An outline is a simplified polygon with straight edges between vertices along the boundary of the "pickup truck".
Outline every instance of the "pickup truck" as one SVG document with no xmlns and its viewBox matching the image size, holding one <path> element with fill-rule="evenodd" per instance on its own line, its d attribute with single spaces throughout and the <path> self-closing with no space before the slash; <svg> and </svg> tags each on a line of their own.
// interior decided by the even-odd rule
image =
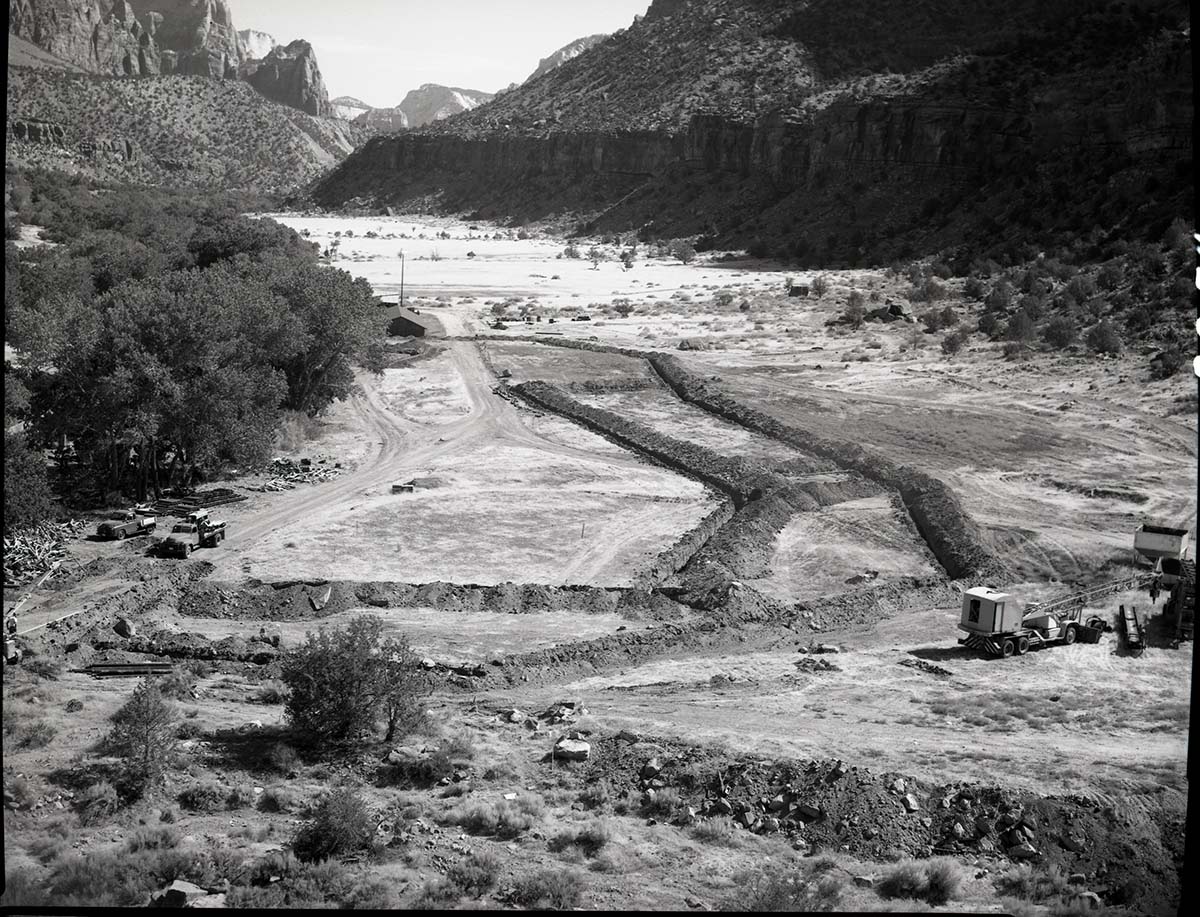
<svg viewBox="0 0 1200 917">
<path fill-rule="evenodd" d="M 96 535 L 101 538 L 122 540 L 127 537 L 143 535 L 153 532 L 156 527 L 156 517 L 143 515 L 131 510 L 125 510 L 112 513 L 109 517 L 97 527 Z"/>
<path fill-rule="evenodd" d="M 202 519 L 198 522 L 181 522 L 176 524 L 169 535 L 159 545 L 160 553 L 165 556 L 185 558 L 199 547 L 216 547 L 226 536 L 225 522 L 208 522 Z"/>
</svg>

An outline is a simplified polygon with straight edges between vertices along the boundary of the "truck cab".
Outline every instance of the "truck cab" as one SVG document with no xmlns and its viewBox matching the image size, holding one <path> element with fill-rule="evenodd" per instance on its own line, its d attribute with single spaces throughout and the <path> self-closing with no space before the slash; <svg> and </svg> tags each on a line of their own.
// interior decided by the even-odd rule
<svg viewBox="0 0 1200 917">
<path fill-rule="evenodd" d="M 199 546 L 199 531 L 197 523 L 185 521 L 176 524 L 161 545 L 162 552 L 169 556 L 177 556 L 186 557 Z"/>
<path fill-rule="evenodd" d="M 98 525 L 96 535 L 102 538 L 113 538 L 120 540 L 130 536 L 146 534 L 153 531 L 156 527 L 156 521 L 155 517 L 142 514 L 134 510 L 122 510 L 111 513 L 107 519 Z"/>
</svg>

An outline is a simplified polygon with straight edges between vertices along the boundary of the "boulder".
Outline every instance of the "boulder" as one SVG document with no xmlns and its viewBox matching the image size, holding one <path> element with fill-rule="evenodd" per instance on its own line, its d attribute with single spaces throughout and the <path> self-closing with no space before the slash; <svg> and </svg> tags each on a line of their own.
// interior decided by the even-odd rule
<svg viewBox="0 0 1200 917">
<path fill-rule="evenodd" d="M 920 808 L 919 801 L 911 794 L 907 794 L 902 797 L 901 803 L 908 812 L 917 812 Z"/>
<path fill-rule="evenodd" d="M 1064 903 L 1073 914 L 1082 911 L 1097 911 L 1103 909 L 1103 903 L 1098 894 L 1091 891 L 1076 891 L 1064 897 Z"/>
<path fill-rule="evenodd" d="M 717 799 L 709 808 L 708 813 L 710 816 L 715 815 L 722 815 L 727 816 L 733 814 L 733 805 L 726 799 Z"/>
<path fill-rule="evenodd" d="M 586 741 L 563 738 L 559 740 L 554 747 L 553 754 L 554 758 L 570 761 L 584 761 L 588 759 L 590 754 L 590 744 Z"/>
<path fill-rule="evenodd" d="M 177 879 L 156 896 L 153 903 L 161 907 L 184 907 L 201 898 L 209 896 L 209 892 L 205 889 L 188 882 Z"/>
<path fill-rule="evenodd" d="M 777 812 L 786 811 L 788 804 L 786 797 L 782 794 L 774 797 L 769 800 L 766 807 L 770 812 Z"/>
<path fill-rule="evenodd" d="M 640 774 L 643 779 L 649 779 L 657 777 L 662 772 L 662 767 L 657 757 L 653 757 L 642 766 Z"/>
<path fill-rule="evenodd" d="M 120 636 L 124 638 L 131 638 L 137 635 L 137 629 L 133 622 L 124 617 L 118 617 L 114 626 L 114 631 Z"/>
<path fill-rule="evenodd" d="M 860 875 L 853 878 L 854 884 L 859 887 L 868 888 L 872 888 L 875 883 L 875 877 L 871 876 Z"/>
<path fill-rule="evenodd" d="M 223 893 L 209 894 L 194 900 L 187 906 L 193 908 L 226 908 L 226 893 L 222 892 Z"/>
<path fill-rule="evenodd" d="M 780 827 L 780 823 L 778 819 L 772 816 L 766 816 L 759 824 L 759 830 L 763 833 L 773 833 L 779 831 Z"/>
<path fill-rule="evenodd" d="M 1016 860 L 1037 858 L 1038 852 L 1031 844 L 1025 843 L 1021 843 L 1011 848 L 1006 851 L 1009 857 Z"/>
<path fill-rule="evenodd" d="M 820 818 L 822 814 L 821 810 L 818 806 L 805 802 L 800 802 L 795 805 L 794 813 L 799 815 L 803 819 L 807 821 L 815 820 Z"/>
<path fill-rule="evenodd" d="M 906 790 L 906 781 L 902 778 L 897 778 L 889 784 L 888 790 L 894 793 L 903 794 Z"/>
</svg>

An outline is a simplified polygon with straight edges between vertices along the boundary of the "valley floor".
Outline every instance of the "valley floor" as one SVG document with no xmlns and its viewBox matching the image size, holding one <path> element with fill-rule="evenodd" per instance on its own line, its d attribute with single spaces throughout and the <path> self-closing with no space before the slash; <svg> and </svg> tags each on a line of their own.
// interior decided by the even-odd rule
<svg viewBox="0 0 1200 917">
<path fill-rule="evenodd" d="M 584 907 L 714 908 L 736 894 L 739 873 L 820 849 L 839 859 L 844 910 L 888 907 L 875 882 L 898 856 L 949 852 L 960 861 L 964 882 L 949 910 L 1009 910 L 994 882 L 1013 865 L 996 844 L 937 848 L 959 788 L 1004 794 L 1043 814 L 1036 866 L 1083 875 L 1080 885 L 1136 912 L 1172 913 L 1179 887 L 1190 709 L 1191 645 L 1172 650 L 1160 613 L 1143 592 L 1119 591 L 1083 612 L 1111 618 L 1122 603 L 1151 619 L 1150 648 L 1134 658 L 1112 632 L 1096 644 L 1053 647 L 997 662 L 957 646 L 958 591 L 976 582 L 950 582 L 899 501 L 884 489 L 831 497 L 726 561 L 768 613 L 744 616 L 688 598 L 696 567 L 653 581 L 661 556 L 723 503 L 713 486 L 513 395 L 506 386 L 545 380 L 622 419 L 732 459 L 746 458 L 817 488 L 848 485 L 839 467 L 682 401 L 635 352 L 666 351 L 731 395 L 784 422 L 833 439 L 861 443 L 946 482 L 1009 573 L 1000 586 L 1027 602 L 1128 575 L 1138 522 L 1196 527 L 1197 424 L 1194 379 L 1149 380 L 1143 354 L 1103 360 L 1075 351 L 1011 361 L 976 336 L 952 359 L 912 323 L 830 325 L 854 288 L 880 302 L 902 295 L 902 280 L 872 271 L 824 272 L 830 293 L 805 299 L 785 295 L 785 273 L 758 262 L 639 260 L 633 268 L 561 257 L 563 243 L 439 219 L 279 216 L 324 247 L 338 239 L 337 266 L 367 278 L 381 295 L 399 293 L 400 249 L 405 249 L 405 302 L 437 317 L 446 335 L 427 339 L 428 353 L 359 379 L 359 392 L 321 418 L 319 435 L 288 452 L 341 464 L 330 481 L 275 493 L 251 490 L 265 475 L 232 480 L 249 498 L 221 509 L 230 539 L 186 562 L 150 559 L 144 541 L 73 543 L 69 576 L 22 607 L 20 631 L 34 649 L 65 651 L 70 665 L 146 658 L 146 647 L 112 636 L 116 616 L 132 618 L 139 633 L 249 639 L 266 630 L 292 646 L 309 630 L 374 613 L 443 673 L 482 663 L 487 676 L 452 674 L 431 701 L 432 725 L 417 746 L 460 736 L 471 748 L 464 797 L 492 805 L 514 792 L 538 794 L 536 828 L 513 841 L 480 837 L 455 820 L 463 798 L 443 787 L 396 790 L 373 786 L 362 766 L 297 765 L 294 777 L 262 771 L 236 737 L 246 722 L 265 744 L 283 734 L 283 707 L 257 701 L 264 671 L 231 657 L 199 679 L 184 705 L 198 728 L 181 781 L 257 782 L 246 804 L 218 814 L 178 814 L 179 832 L 253 858 L 286 843 L 304 807 L 263 813 L 253 795 L 277 783 L 308 800 L 340 778 L 358 781 L 379 811 L 407 810 L 408 852 L 370 869 L 408 903 L 469 851 L 494 851 L 507 877 L 541 867 L 578 871 Z M 651 758 L 689 763 L 709 777 L 731 762 L 845 762 L 876 806 L 859 810 L 832 790 L 822 807 L 846 806 L 845 829 L 835 819 L 715 840 L 645 801 L 638 768 Z M 85 760 L 132 684 L 68 671 L 53 680 L 6 672 L 5 768 L 37 787 L 35 807 L 6 813 L 5 868 L 40 868 L 37 847 L 49 821 L 70 811 L 61 771 Z M 71 845 L 82 852 L 118 848 L 136 828 L 137 815 L 104 826 L 71 826 Z M 578 767 L 544 763 L 553 741 L 570 728 L 588 734 L 593 756 Z M 611 836 L 598 856 L 546 841 L 603 816 Z M 587 713 L 531 731 L 509 723 L 508 711 L 545 711 L 561 700 L 582 703 Z M 42 717 L 57 731 L 47 746 L 22 749 L 9 737 L 11 723 Z M 887 787 L 901 775 L 920 803 L 911 813 Z M 678 776 L 681 799 L 704 813 L 703 798 Z M 623 348 L 625 353 L 570 349 L 569 341 Z M 954 289 L 949 300 L 967 327 L 971 312 Z M 1074 830 L 1088 834 L 1078 851 L 1060 840 Z M 1025 903 L 1042 914 L 1062 896 Z M 84 700 L 83 714 L 64 713 L 69 698 Z M 838 653 L 801 652 L 820 642 Z M 661 602 L 638 597 L 655 584 Z"/>
</svg>

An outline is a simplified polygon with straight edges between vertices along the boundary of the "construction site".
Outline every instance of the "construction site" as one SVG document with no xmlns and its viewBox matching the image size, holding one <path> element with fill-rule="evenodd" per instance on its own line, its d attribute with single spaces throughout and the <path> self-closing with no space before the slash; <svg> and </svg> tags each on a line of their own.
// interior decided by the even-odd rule
<svg viewBox="0 0 1200 917">
<path fill-rule="evenodd" d="M 874 909 L 884 864 L 949 856 L 964 870 L 963 896 L 949 909 L 1011 912 L 997 883 L 1020 867 L 1061 878 L 1057 893 L 1026 912 L 1174 913 L 1180 902 L 1186 815 L 1195 579 L 1197 436 L 1193 378 L 1148 381 L 1123 360 L 1052 354 L 1005 362 L 983 342 L 948 359 L 903 320 L 852 327 L 832 323 L 852 289 L 901 298 L 899 279 L 870 269 L 823 272 L 827 296 L 789 296 L 813 278 L 707 258 L 688 264 L 647 259 L 631 270 L 561 258 L 554 239 L 496 240 L 458 220 L 276 216 L 322 244 L 339 232 L 341 267 L 369 281 L 380 299 L 380 338 L 407 348 L 321 417 L 319 433 L 262 469 L 145 505 L 117 507 L 5 550 L 5 702 L 24 717 L 43 710 L 59 734 L 50 747 L 5 745 L 5 769 L 37 788 L 5 806 L 45 816 L 72 805 L 55 772 L 84 761 L 135 677 L 158 677 L 203 662 L 186 700 L 197 728 L 191 780 L 242 781 L 230 736 L 252 733 L 263 748 L 286 729 L 283 706 L 254 699 L 304 634 L 370 614 L 410 643 L 437 684 L 428 707 L 442 732 L 469 736 L 475 755 L 442 784 L 403 797 L 421 812 L 406 829 L 426 854 L 387 866 L 382 875 L 414 892 L 484 846 L 506 862 L 560 863 L 547 838 L 604 810 L 615 867 L 578 857 L 587 908 L 713 908 L 737 886 L 736 869 L 830 854 L 849 878 L 838 909 Z M 249 858 L 275 850 L 299 811 L 266 811 L 249 801 L 240 811 L 178 816 L 181 830 Z M 508 844 L 464 831 L 442 816 L 463 796 L 494 803 L 535 791 L 545 798 L 536 830 Z M 403 262 L 367 230 L 442 233 L 437 260 Z M 301 796 L 378 764 L 361 763 L 287 778 Z M 93 850 L 117 843 L 132 825 L 85 828 L 74 843 Z M 6 831 L 9 865 L 37 860 Z M 29 675 L 31 660 L 61 664 L 54 680 Z M 382 808 L 396 795 L 367 779 L 365 793 Z M 707 824 L 732 825 L 729 843 L 705 841 Z M 428 758 L 434 736 L 397 753 Z M 949 301 L 965 318 L 972 307 L 952 288 Z"/>
</svg>

